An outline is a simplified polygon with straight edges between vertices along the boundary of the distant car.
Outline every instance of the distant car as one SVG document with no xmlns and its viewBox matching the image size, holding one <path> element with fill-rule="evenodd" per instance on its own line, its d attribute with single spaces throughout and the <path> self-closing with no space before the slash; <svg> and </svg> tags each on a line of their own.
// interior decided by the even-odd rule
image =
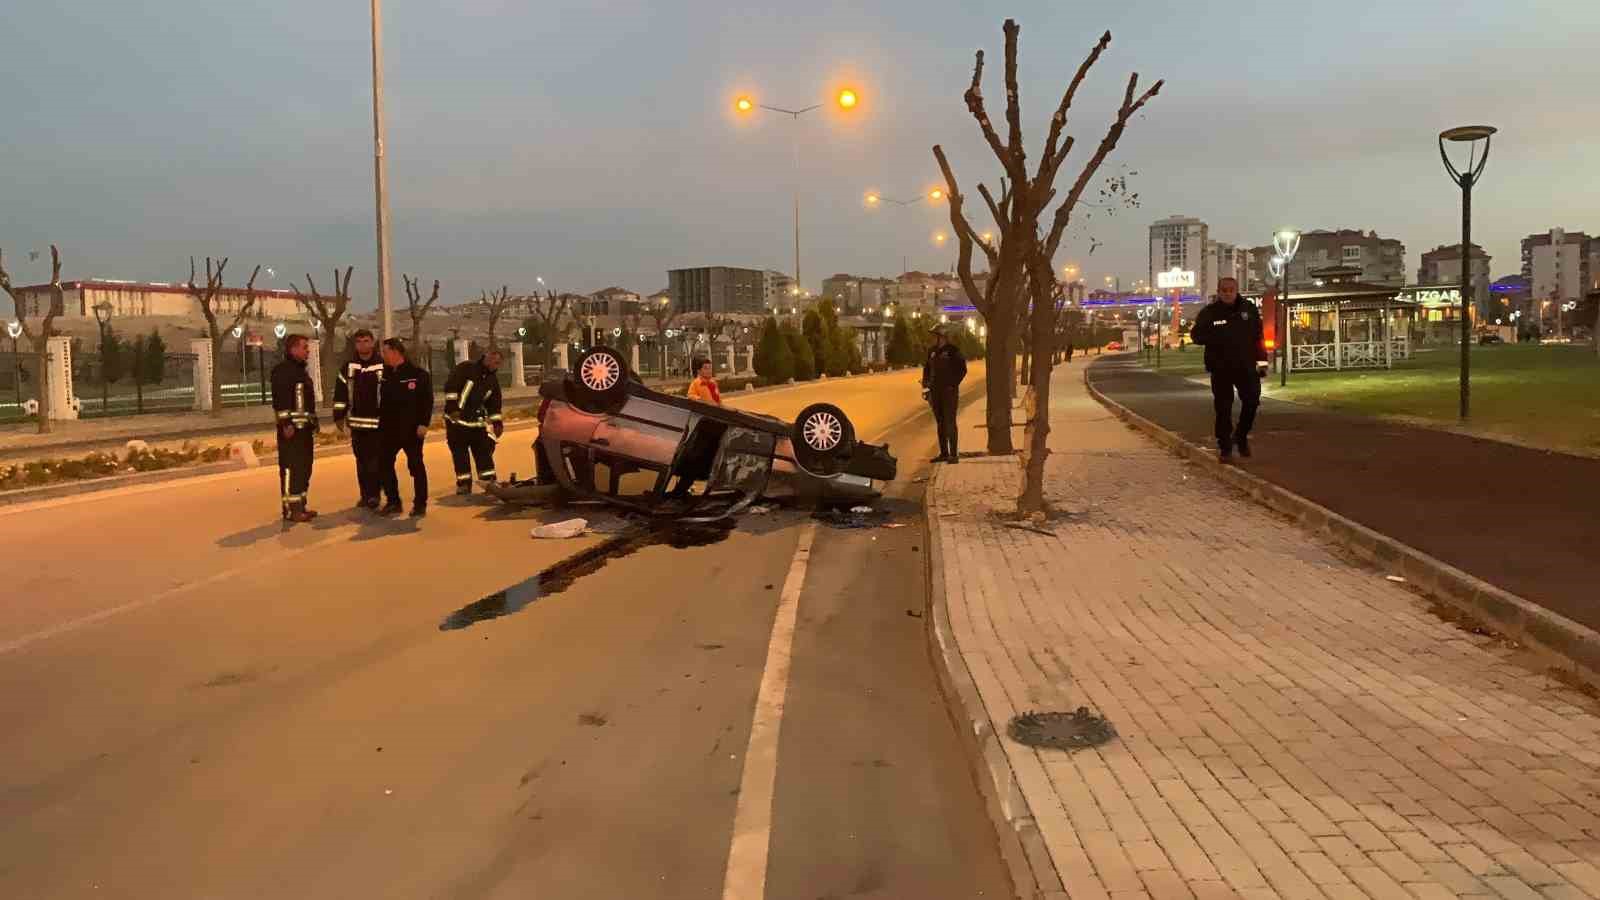
<svg viewBox="0 0 1600 900">
<path fill-rule="evenodd" d="M 881 496 L 875 483 L 894 480 L 898 465 L 886 446 L 857 441 L 852 423 L 841 409 L 825 402 L 808 405 L 792 422 L 661 393 L 645 386 L 629 371 L 620 353 L 598 345 L 580 356 L 574 369 L 540 384 L 539 433 L 533 445 L 536 478 L 488 486 L 487 491 L 509 505 L 534 505 L 567 498 L 598 501 L 640 512 L 687 521 L 712 521 L 733 517 L 760 499 L 794 499 L 823 506 L 858 504 Z"/>
<path fill-rule="evenodd" d="M 1104 349 L 1109 352 L 1112 351 L 1119 351 L 1123 349 L 1122 343 L 1118 341 L 1111 341 L 1106 345 Z"/>
<path fill-rule="evenodd" d="M 1503 339 L 1500 335 L 1494 334 L 1484 334 L 1479 337 L 1479 345 L 1487 345 L 1504 343 Z"/>
</svg>

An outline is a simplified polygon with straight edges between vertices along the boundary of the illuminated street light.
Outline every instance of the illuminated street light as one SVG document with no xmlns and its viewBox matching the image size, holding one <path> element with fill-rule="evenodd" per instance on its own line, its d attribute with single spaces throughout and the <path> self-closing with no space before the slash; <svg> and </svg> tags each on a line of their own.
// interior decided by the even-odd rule
<svg viewBox="0 0 1600 900">
<path fill-rule="evenodd" d="M 1447 129 L 1438 135 L 1438 144 L 1441 158 L 1448 173 L 1462 191 L 1462 212 L 1460 337 L 1461 349 L 1459 385 L 1459 419 L 1464 422 L 1468 419 L 1470 408 L 1470 339 L 1469 306 L 1471 299 L 1470 261 L 1471 199 L 1472 188 L 1479 180 L 1486 165 L 1492 136 L 1498 130 L 1492 126 L 1474 125 Z M 1461 170 L 1452 162 L 1446 150 L 1446 141 L 1468 144 L 1469 156 L 1466 168 Z M 1482 155 L 1478 156 L 1478 140 L 1483 142 Z"/>
<path fill-rule="evenodd" d="M 1275 355 L 1279 356 L 1280 386 L 1286 386 L 1290 359 L 1288 355 L 1290 351 L 1288 301 L 1290 291 L 1289 267 L 1298 251 L 1301 241 L 1301 234 L 1298 230 L 1284 229 L 1274 233 L 1273 246 L 1277 253 L 1275 258 L 1277 273 L 1274 277 L 1281 277 L 1282 288 L 1277 302 L 1282 311 L 1282 315 L 1275 315 Z M 1280 333 L 1277 325 L 1282 322 Z"/>
<path fill-rule="evenodd" d="M 794 280 L 797 285 L 802 282 L 800 259 L 800 222 L 799 207 L 800 185 L 800 147 L 798 121 L 802 115 L 820 108 L 822 104 L 815 104 L 799 109 L 791 109 L 759 103 L 748 95 L 742 95 L 735 100 L 735 110 L 742 115 L 752 114 L 757 108 L 789 116 L 797 125 L 792 131 L 794 166 L 794 181 L 792 194 L 794 226 Z M 834 101 L 841 110 L 850 111 L 860 104 L 860 95 L 855 88 L 841 88 L 835 96 Z"/>
<path fill-rule="evenodd" d="M 928 199 L 933 202 L 937 202 L 943 199 L 944 195 L 943 189 L 935 188 L 928 192 Z"/>
<path fill-rule="evenodd" d="M 933 236 L 933 242 L 937 245 L 941 246 L 947 241 L 947 236 L 942 232 L 936 232 Z"/>
</svg>

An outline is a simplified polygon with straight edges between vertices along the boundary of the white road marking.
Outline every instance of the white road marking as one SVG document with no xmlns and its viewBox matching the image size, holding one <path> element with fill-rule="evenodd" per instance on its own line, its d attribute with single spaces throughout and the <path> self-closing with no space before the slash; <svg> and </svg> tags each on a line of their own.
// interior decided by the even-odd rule
<svg viewBox="0 0 1600 900">
<path fill-rule="evenodd" d="M 249 563 L 214 573 L 197 580 L 174 586 L 154 594 L 66 621 L 0 644 L 0 655 L 5 655 L 22 649 L 32 644 L 66 634 L 118 615 L 152 605 L 162 600 L 231 578 L 260 567 L 264 561 L 257 559 Z M 345 533 L 336 533 L 318 541 L 277 554 L 270 561 L 275 564 L 347 537 Z"/>
<path fill-rule="evenodd" d="M 722 895 L 723 900 L 759 900 L 765 896 L 780 729 L 789 677 L 797 612 L 816 529 L 816 522 L 808 522 L 803 528 L 779 601 L 744 761 L 727 868 Z"/>
</svg>

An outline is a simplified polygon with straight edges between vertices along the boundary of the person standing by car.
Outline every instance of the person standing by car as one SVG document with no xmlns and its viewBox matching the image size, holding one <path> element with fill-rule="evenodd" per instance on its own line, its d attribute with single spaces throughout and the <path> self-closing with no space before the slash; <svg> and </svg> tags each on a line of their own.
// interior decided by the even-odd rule
<svg viewBox="0 0 1600 900">
<path fill-rule="evenodd" d="M 309 340 L 302 334 L 290 334 L 284 339 L 285 359 L 276 365 L 271 374 L 272 400 L 277 429 L 277 452 L 283 518 L 290 522 L 300 523 L 312 521 L 318 513 L 307 508 L 307 498 L 312 469 L 317 421 L 315 414 L 315 387 L 307 368 Z"/>
<path fill-rule="evenodd" d="M 447 442 L 453 461 L 458 494 L 469 495 L 472 489 L 472 471 L 475 463 L 480 481 L 495 482 L 494 456 L 495 446 L 503 431 L 500 384 L 496 373 L 502 358 L 498 350 L 490 349 L 479 360 L 462 362 L 452 372 L 445 386 L 445 418 Z"/>
<path fill-rule="evenodd" d="M 360 496 L 358 505 L 377 510 L 380 503 L 379 458 L 382 451 L 379 435 L 379 394 L 385 372 L 385 363 L 376 351 L 374 335 L 368 330 L 362 328 L 353 334 L 354 354 L 339 370 L 335 386 L 333 412 L 335 427 L 341 432 L 348 430 L 355 459 Z"/>
<path fill-rule="evenodd" d="M 709 359 L 696 357 L 693 366 L 696 376 L 690 384 L 687 390 L 687 395 L 689 399 L 720 406 L 722 402 L 718 385 L 714 377 L 713 364 Z"/>
<path fill-rule="evenodd" d="M 1237 279 L 1226 277 L 1219 280 L 1217 297 L 1196 315 L 1190 334 L 1191 341 L 1204 347 L 1204 365 L 1210 374 L 1215 416 L 1214 427 L 1220 461 L 1229 462 L 1236 447 L 1241 457 L 1251 457 L 1249 438 L 1259 406 L 1262 379 L 1267 375 L 1268 361 L 1260 310 L 1250 301 L 1239 297 Z M 1231 420 L 1234 393 L 1239 395 L 1241 407 L 1237 425 Z M 1264 300 L 1273 298 L 1275 293 L 1269 290 Z"/>
<path fill-rule="evenodd" d="M 404 343 L 398 337 L 383 341 L 382 358 L 385 369 L 379 406 L 381 454 L 376 473 L 387 501 L 381 512 L 386 515 L 398 514 L 402 509 L 395 467 L 398 454 L 404 452 L 414 488 L 411 518 L 425 517 L 428 500 L 428 479 L 423 454 L 423 443 L 431 422 L 433 407 L 431 375 L 407 361 Z"/>
<path fill-rule="evenodd" d="M 955 463 L 959 462 L 957 418 L 957 401 L 960 384 L 967 372 L 966 362 L 960 350 L 948 339 L 944 325 L 935 325 L 931 330 L 934 342 L 924 363 L 921 385 L 935 417 L 939 441 L 939 454 L 931 461 Z"/>
</svg>

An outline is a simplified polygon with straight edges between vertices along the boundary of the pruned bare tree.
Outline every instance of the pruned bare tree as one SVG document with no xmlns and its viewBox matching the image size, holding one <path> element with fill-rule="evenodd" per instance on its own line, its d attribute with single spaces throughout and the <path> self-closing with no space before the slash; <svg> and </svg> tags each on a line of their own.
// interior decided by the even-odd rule
<svg viewBox="0 0 1600 900">
<path fill-rule="evenodd" d="M 554 347 L 566 334 L 568 329 L 573 295 L 561 294 L 548 290 L 541 296 L 537 293 L 527 296 L 526 301 L 529 316 L 539 324 L 538 335 L 543 357 L 542 363 L 547 371 L 553 364 Z"/>
<path fill-rule="evenodd" d="M 480 291 L 480 302 L 488 312 L 488 349 L 498 350 L 497 329 L 501 319 L 521 298 L 510 295 L 508 286 L 503 285 L 499 291 Z"/>
<path fill-rule="evenodd" d="M 320 353 L 321 382 L 325 393 L 329 392 L 339 362 L 337 349 L 338 328 L 346 316 L 350 302 L 349 286 L 354 266 L 347 266 L 342 277 L 336 266 L 333 271 L 333 296 L 323 295 L 308 272 L 305 276 L 310 294 L 309 298 L 295 285 L 290 283 L 296 302 L 316 326 L 323 349 Z M 327 398 L 322 398 L 331 402 L 331 392 Z"/>
<path fill-rule="evenodd" d="M 416 354 L 422 346 L 422 334 L 424 320 L 440 297 L 440 283 L 437 279 L 433 283 L 431 293 L 425 302 L 422 298 L 418 278 L 403 274 L 402 276 L 408 301 L 408 312 L 411 322 L 411 353 Z"/>
<path fill-rule="evenodd" d="M 3 252 L 0 252 L 0 286 L 12 300 L 15 320 L 20 326 L 31 347 L 39 393 L 38 433 L 47 433 L 51 431 L 50 404 L 50 369 L 48 357 L 48 343 L 55 335 L 54 320 L 64 312 L 64 297 L 60 279 L 61 266 L 60 255 L 55 244 L 50 247 L 52 272 L 49 284 L 49 305 L 40 318 L 39 328 L 35 331 L 28 323 L 29 306 L 13 285 L 10 274 L 4 267 Z M 37 251 L 30 251 L 30 260 L 38 257 Z"/>
<path fill-rule="evenodd" d="M 982 240 L 967 219 L 956 178 L 940 146 L 932 149 L 946 181 L 951 224 L 959 240 L 958 273 L 989 326 L 988 376 L 989 451 L 1010 452 L 1009 379 L 995 375 L 1010 370 L 1013 336 L 995 331 L 1012 332 L 1020 304 L 1033 303 L 1028 315 L 1031 355 L 1029 372 L 1035 410 L 1028 423 L 1024 484 L 1018 499 L 1018 513 L 1030 514 L 1044 511 L 1042 487 L 1049 429 L 1049 382 L 1053 360 L 1058 287 L 1052 261 L 1084 191 L 1119 141 L 1129 121 L 1164 86 L 1161 80 L 1139 94 L 1137 73 L 1131 74 L 1114 120 L 1053 214 L 1047 231 L 1040 231 L 1041 218 L 1057 196 L 1055 181 L 1076 140 L 1062 134 L 1079 87 L 1112 40 L 1105 31 L 1070 81 L 1051 120 L 1042 156 L 1032 174 L 1027 170 L 1017 76 L 1020 26 L 1009 18 L 1003 25 L 1007 137 L 1002 139 L 989 119 L 981 89 L 984 55 L 977 50 L 972 79 L 963 99 L 1004 171 L 999 201 L 981 182 L 978 187 L 1000 234 L 999 247 Z M 971 272 L 973 246 L 977 245 L 988 258 L 992 277 L 981 296 Z"/>
<path fill-rule="evenodd" d="M 225 257 L 218 260 L 206 256 L 204 283 L 197 283 L 198 274 L 195 259 L 191 255 L 191 275 L 185 286 L 187 292 L 196 301 L 205 320 L 212 353 L 211 414 L 214 418 L 222 415 L 222 379 L 219 365 L 225 336 L 242 323 L 253 309 L 256 300 L 254 284 L 261 269 L 259 265 L 253 270 L 245 288 L 245 298 L 234 308 L 222 302 L 224 290 L 224 272 L 229 259 Z M 228 324 L 222 325 L 223 320 L 230 317 Z"/>
</svg>

